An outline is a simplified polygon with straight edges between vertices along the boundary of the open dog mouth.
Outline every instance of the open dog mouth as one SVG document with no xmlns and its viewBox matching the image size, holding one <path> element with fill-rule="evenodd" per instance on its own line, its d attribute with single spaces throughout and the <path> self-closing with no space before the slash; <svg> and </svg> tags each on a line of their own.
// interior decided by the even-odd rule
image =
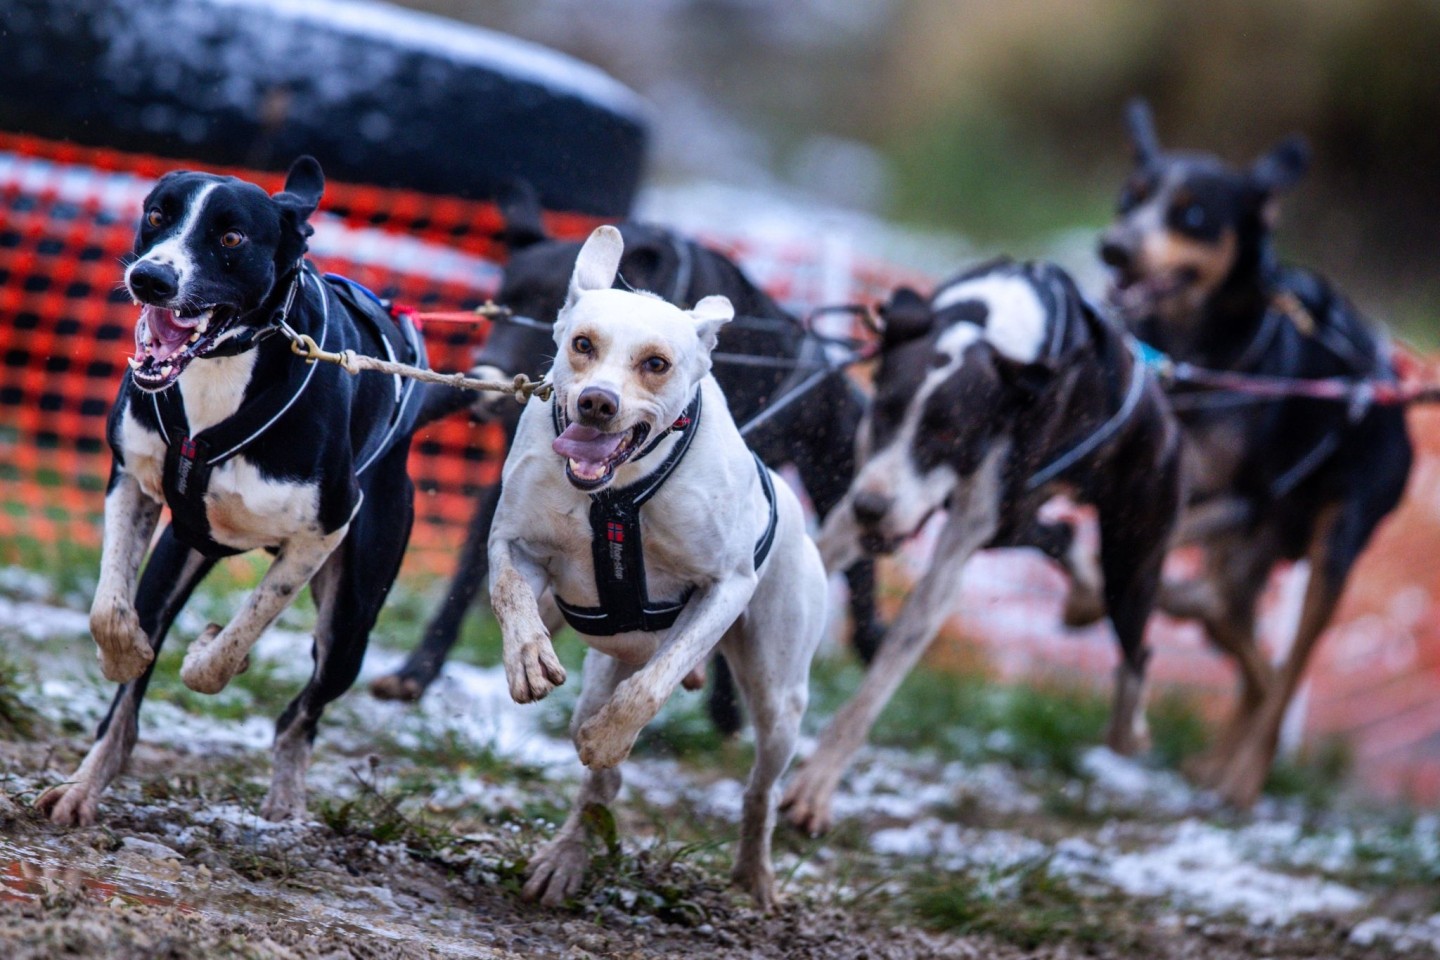
<svg viewBox="0 0 1440 960">
<path fill-rule="evenodd" d="M 133 383 L 147 392 L 158 392 L 176 381 L 190 361 L 203 356 L 216 346 L 237 314 L 231 308 L 215 305 L 201 307 L 173 309 L 144 303 L 135 328 L 136 351 L 133 358 L 127 358 Z"/>
<path fill-rule="evenodd" d="M 650 431 L 649 425 L 642 422 L 627 430 L 610 433 L 579 423 L 572 423 L 552 442 L 552 450 L 566 458 L 566 478 L 578 489 L 589 491 L 602 487 L 612 478 L 614 471 L 640 448 Z"/>
<path fill-rule="evenodd" d="M 1115 271 L 1112 275 L 1108 296 L 1109 302 L 1123 315 L 1129 318 L 1140 318 L 1165 300 L 1183 291 L 1198 279 L 1198 273 L 1191 267 L 1180 267 L 1149 276 L 1125 271 Z"/>
</svg>

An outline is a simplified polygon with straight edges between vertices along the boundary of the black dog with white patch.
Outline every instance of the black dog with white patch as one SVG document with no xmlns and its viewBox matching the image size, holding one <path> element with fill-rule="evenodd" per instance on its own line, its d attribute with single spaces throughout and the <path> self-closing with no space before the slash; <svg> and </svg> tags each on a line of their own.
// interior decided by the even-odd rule
<svg viewBox="0 0 1440 960">
<path fill-rule="evenodd" d="M 271 197 L 254 184 L 195 171 L 163 176 L 146 199 L 126 284 L 142 310 L 136 329 L 136 353 L 111 413 L 108 432 L 114 460 L 106 500 L 102 566 L 90 618 L 105 677 L 122 683 L 94 745 L 71 780 L 44 793 L 36 804 L 59 824 L 93 823 L 104 787 L 120 772 L 136 741 L 140 705 L 165 634 L 194 588 L 221 557 L 263 547 L 275 561 L 227 626 L 212 625 L 191 643 L 180 675 L 188 687 L 216 693 L 247 666 L 250 646 L 309 582 L 318 610 L 311 679 L 278 720 L 272 785 L 260 812 L 272 821 L 302 814 L 310 746 L 323 708 L 353 684 L 378 612 L 399 568 L 414 516 L 406 460 L 420 402 L 411 381 L 373 375 L 354 377 L 337 366 L 307 363 L 290 351 L 290 336 L 308 335 L 328 351 L 348 350 L 424 365 L 424 347 L 412 326 L 395 322 L 369 292 L 340 278 L 321 278 L 303 258 L 325 182 L 318 162 L 304 156 L 291 167 L 283 191 Z M 173 517 L 138 575 L 164 504 Z"/>
<path fill-rule="evenodd" d="M 977 549 L 1035 545 L 1064 560 L 1069 540 L 1037 517 L 1043 503 L 1062 490 L 1099 511 L 1104 598 L 1121 652 L 1107 743 L 1118 752 L 1132 753 L 1148 745 L 1143 711 L 1146 650 L 1143 637 L 1180 500 L 1178 431 L 1159 389 L 1123 331 L 1084 301 L 1069 276 L 1050 264 L 1000 261 L 979 266 L 942 285 L 927 302 L 905 290 L 887 307 L 874 403 L 862 431 L 862 466 L 848 493 L 825 522 L 820 537 L 821 556 L 832 571 L 857 556 L 889 553 L 942 510 L 946 518 L 932 560 L 890 627 L 858 692 L 822 733 L 816 751 L 792 781 L 782 801 L 792 822 L 812 835 L 830 827 L 832 793 L 885 705 L 953 611 L 963 567 Z"/>
<path fill-rule="evenodd" d="M 1402 409 L 1301 398 L 1259 400 L 1239 394 L 1192 391 L 1182 386 L 1171 394 L 1184 433 L 1184 465 L 1191 496 L 1178 539 L 1204 546 L 1207 566 L 1196 581 L 1165 585 L 1159 602 L 1169 614 L 1201 620 L 1213 642 L 1236 660 L 1242 681 L 1237 708 L 1210 753 L 1192 766 L 1197 778 L 1239 806 L 1255 801 L 1269 772 L 1284 715 L 1319 636 L 1329 622 L 1353 565 L 1379 522 L 1397 505 L 1413 459 Z M 1298 136 L 1286 140 L 1245 168 L 1231 167 L 1210 154 L 1161 150 L 1147 105 L 1135 102 L 1128 116 L 1135 165 L 1121 196 L 1115 221 L 1101 238 L 1100 255 L 1113 271 L 1111 299 L 1140 337 L 1175 358 L 1200 367 L 1281 378 L 1345 378 L 1393 381 L 1397 376 L 1385 341 L 1334 286 L 1312 272 L 1277 263 L 1271 243 L 1277 196 L 1304 176 L 1309 154 Z M 1256 606 L 1269 574 L 1279 562 L 1304 558 L 1310 561 L 1310 577 L 1297 634 L 1284 665 L 1273 669 L 1256 642 Z"/>
</svg>

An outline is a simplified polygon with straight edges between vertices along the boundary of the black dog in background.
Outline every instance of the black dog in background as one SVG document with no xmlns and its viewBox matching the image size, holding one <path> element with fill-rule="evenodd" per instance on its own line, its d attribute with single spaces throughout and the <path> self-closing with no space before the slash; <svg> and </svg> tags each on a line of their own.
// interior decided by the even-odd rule
<svg viewBox="0 0 1440 960">
<path fill-rule="evenodd" d="M 308 582 L 317 604 L 312 677 L 277 721 L 272 784 L 259 812 L 271 821 L 304 814 L 305 774 L 318 721 L 326 705 L 347 690 L 357 676 L 374 622 L 398 570 L 411 529 L 414 497 L 406 462 L 420 401 L 412 381 L 384 376 L 353 377 L 337 366 L 307 363 L 292 353 L 283 328 L 311 336 L 322 346 L 425 365 L 424 347 L 412 325 L 397 323 L 368 292 L 341 278 L 321 278 L 303 258 L 325 181 L 317 161 L 303 156 L 291 166 L 283 191 L 272 197 L 251 183 L 195 171 L 163 176 L 146 199 L 125 284 L 139 305 L 135 352 L 108 421 L 113 464 L 105 505 L 102 561 L 90 621 L 105 676 L 122 684 L 78 772 L 37 799 L 37 807 L 59 824 L 92 824 L 104 789 L 123 767 L 137 741 L 139 708 L 167 631 L 192 592 L 220 558 L 263 547 L 276 559 L 227 626 L 211 625 L 191 643 L 180 676 L 197 692 L 216 693 L 248 665 L 248 649 Z M 164 504 L 173 516 L 138 576 Z"/>
<path fill-rule="evenodd" d="M 1395 507 L 1403 492 L 1413 456 L 1402 409 L 1299 398 L 1267 400 L 1179 388 L 1170 395 L 1182 423 L 1189 502 L 1178 540 L 1204 545 L 1205 572 L 1192 582 L 1166 584 L 1159 603 L 1171 614 L 1200 620 L 1216 645 L 1236 659 L 1240 674 L 1239 703 L 1210 753 L 1194 766 L 1196 777 L 1241 807 L 1256 800 L 1272 763 L 1283 718 L 1319 636 L 1330 620 L 1353 565 L 1379 522 Z M 1298 182 L 1308 166 L 1308 151 L 1300 138 L 1287 139 L 1244 169 L 1229 166 L 1210 154 L 1161 150 L 1148 106 L 1136 101 L 1127 116 L 1135 166 L 1121 195 L 1116 219 L 1101 239 L 1100 255 L 1112 271 L 1111 301 L 1139 337 L 1175 358 L 1201 367 L 1277 377 L 1393 380 L 1396 375 L 1386 343 L 1336 289 L 1316 274 L 1277 262 L 1271 240 L 1278 195 Z M 1305 558 L 1310 562 L 1310 578 L 1297 634 L 1284 664 L 1273 669 L 1255 639 L 1257 600 L 1277 562 Z"/>
<path fill-rule="evenodd" d="M 745 434 L 747 442 L 771 468 L 793 463 L 818 514 L 823 518 L 845 493 L 855 470 L 854 437 L 865 407 L 864 395 L 842 370 L 824 371 L 824 347 L 796 319 L 750 281 L 731 259 L 660 226 L 621 224 L 625 250 L 617 284 L 647 290 L 687 309 L 706 295 L 725 294 L 736 309 L 736 319 L 722 330 L 714 359 L 714 373 L 741 428 L 798 385 L 812 381 L 803 396 L 784 405 Z M 496 300 L 513 314 L 495 323 L 475 361 L 483 376 L 507 380 L 520 372 L 535 375 L 547 369 L 554 350 L 552 325 L 564 299 L 581 243 L 547 239 L 541 226 L 539 202 L 529 188 L 519 187 L 502 204 L 508 226 L 502 238 L 512 252 Z M 463 618 L 488 574 L 487 541 L 500 491 L 497 485 L 481 491 L 451 586 L 421 642 L 396 672 L 376 679 L 370 689 L 383 699 L 417 700 L 437 676 L 457 638 Z M 873 563 L 865 559 L 846 570 L 856 650 L 867 662 L 884 632 L 875 619 Z M 717 670 L 711 701 L 712 714 L 723 731 L 732 732 L 740 726 L 732 682 L 724 668 Z M 429 391 L 420 420 L 426 423 L 472 404 L 473 396 L 440 386 Z M 509 448 L 521 409 L 506 395 L 472 405 L 472 414 L 501 421 Z"/>
</svg>

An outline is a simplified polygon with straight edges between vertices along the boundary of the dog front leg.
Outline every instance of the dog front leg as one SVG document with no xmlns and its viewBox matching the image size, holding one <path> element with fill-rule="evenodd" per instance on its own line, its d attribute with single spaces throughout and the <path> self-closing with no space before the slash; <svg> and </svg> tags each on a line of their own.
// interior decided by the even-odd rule
<svg viewBox="0 0 1440 960">
<path fill-rule="evenodd" d="M 949 613 L 965 562 L 994 536 L 998 524 L 993 505 L 980 505 L 982 509 L 970 511 L 961 503 L 943 528 L 933 561 L 907 600 L 883 640 L 856 695 L 835 716 L 820 737 L 818 748 L 788 786 L 780 805 L 794 825 L 811 836 L 826 832 L 831 824 L 831 795 L 892 695 L 938 633 Z"/>
<path fill-rule="evenodd" d="M 543 570 L 510 539 L 492 539 L 490 547 L 491 583 L 491 606 L 502 633 L 503 661 L 512 698 L 518 703 L 527 703 L 542 699 L 552 690 L 566 681 L 566 672 L 554 650 L 550 634 L 540 614 L 536 593 L 542 593 L 547 578 Z"/>
<path fill-rule="evenodd" d="M 349 529 L 348 522 L 331 533 L 312 538 L 294 538 L 285 543 L 258 585 L 247 598 L 241 609 L 224 628 L 212 623 L 190 645 L 181 668 L 181 678 L 187 687 L 197 692 L 211 694 L 220 692 L 233 677 L 248 668 L 248 653 L 261 634 L 295 598 L 344 539 Z"/>
<path fill-rule="evenodd" d="M 699 589 L 650 660 L 637 673 L 619 685 L 613 698 L 580 728 L 575 739 L 581 761 L 593 770 L 615 767 L 628 756 L 640 731 L 658 712 L 675 688 L 709 655 L 727 629 L 739 618 L 750 602 L 759 579 L 752 570 L 744 574 L 736 574 Z"/>
<path fill-rule="evenodd" d="M 149 639 L 142 628 L 134 603 L 135 589 L 140 567 L 159 519 L 162 505 L 145 494 L 138 481 L 117 466 L 112 486 L 105 499 L 101 568 L 90 613 L 90 626 L 104 677 L 115 682 L 128 682 L 140 676 L 153 660 L 154 654 Z"/>
</svg>

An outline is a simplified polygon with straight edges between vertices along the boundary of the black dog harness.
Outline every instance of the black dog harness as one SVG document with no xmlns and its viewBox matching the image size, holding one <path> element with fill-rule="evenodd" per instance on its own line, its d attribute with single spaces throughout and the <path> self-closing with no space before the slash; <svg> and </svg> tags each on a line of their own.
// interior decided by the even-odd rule
<svg viewBox="0 0 1440 960">
<path fill-rule="evenodd" d="M 691 584 L 678 599 L 668 602 L 651 602 L 647 590 L 639 509 L 656 494 L 687 452 L 700 423 L 701 401 L 699 391 L 683 415 L 634 459 L 641 459 L 673 431 L 681 436 L 658 468 L 640 481 L 620 489 L 607 489 L 591 495 L 592 558 L 599 606 L 577 607 L 556 596 L 556 603 L 568 623 L 580 633 L 593 636 L 609 636 L 632 631 L 658 632 L 672 627 L 696 588 Z M 763 462 L 752 452 L 768 505 L 768 522 L 754 549 L 754 566 L 758 572 L 773 545 L 777 524 L 777 506 L 773 482 Z M 557 435 L 561 432 L 563 415 L 558 401 L 552 401 Z"/>
<path fill-rule="evenodd" d="M 205 500 L 213 470 L 236 456 L 266 433 L 303 396 L 314 379 L 317 364 L 289 363 L 286 376 L 263 389 L 230 417 L 191 437 L 180 391 L 173 386 L 151 395 L 161 436 L 167 446 L 161 485 L 172 516 L 172 526 L 179 540 L 212 560 L 245 552 L 219 543 L 212 537 Z M 324 348 L 330 326 L 330 296 L 334 294 L 353 315 L 367 319 L 390 359 L 397 359 L 395 340 L 411 361 L 423 361 L 424 352 L 412 323 L 393 318 L 373 294 L 344 277 L 328 276 L 322 282 L 302 266 L 292 289 L 314 283 L 321 297 L 321 323 L 316 339 Z M 355 476 L 359 476 L 390 447 L 402 424 L 413 420 L 417 411 L 409 409 L 415 381 L 397 379 L 395 400 L 386 430 L 356 457 Z M 284 322 L 295 297 L 292 292 L 270 326 L 277 329 Z M 251 346 L 261 337 L 248 337 Z"/>
</svg>

